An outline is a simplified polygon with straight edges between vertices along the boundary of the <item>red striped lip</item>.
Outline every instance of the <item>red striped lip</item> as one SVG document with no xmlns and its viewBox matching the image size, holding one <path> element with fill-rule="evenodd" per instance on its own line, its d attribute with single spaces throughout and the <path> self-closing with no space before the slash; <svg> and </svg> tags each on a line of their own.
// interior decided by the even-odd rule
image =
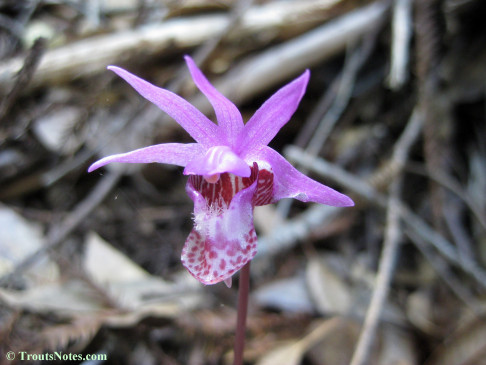
<svg viewBox="0 0 486 365">
<path fill-rule="evenodd" d="M 242 177 L 229 173 L 223 173 L 215 183 L 210 183 L 203 177 L 199 175 L 190 175 L 189 182 L 204 198 L 209 206 L 213 209 L 224 209 L 229 206 L 233 197 L 240 191 L 249 187 L 255 180 L 258 176 L 257 188 L 253 200 L 253 206 L 259 206 L 273 203 L 273 191 L 274 175 L 272 171 L 268 169 L 263 169 L 259 170 L 256 162 L 251 169 L 251 173 L 250 177 Z"/>
</svg>

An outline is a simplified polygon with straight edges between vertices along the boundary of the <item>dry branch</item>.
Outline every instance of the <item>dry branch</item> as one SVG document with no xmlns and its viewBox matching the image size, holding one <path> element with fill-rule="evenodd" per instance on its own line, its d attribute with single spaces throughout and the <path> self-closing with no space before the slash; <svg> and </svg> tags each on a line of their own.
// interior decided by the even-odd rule
<svg viewBox="0 0 486 365">
<path fill-rule="evenodd" d="M 348 44 L 355 41 L 371 30 L 375 29 L 385 20 L 388 7 L 387 2 L 377 2 L 348 13 L 300 36 L 245 60 L 227 73 L 220 79 L 213 82 L 216 88 L 236 104 L 241 104 L 262 92 L 280 84 L 305 68 L 311 67 L 337 54 L 345 49 Z M 211 113 L 211 106 L 203 95 L 198 95 L 188 100 L 205 114 Z M 155 107 L 147 110 L 142 119 L 150 125 L 154 120 L 161 120 L 159 111 L 152 112 Z M 243 22 L 250 9 L 241 21 Z M 280 72 L 273 72 L 276 68 Z"/>
<path fill-rule="evenodd" d="M 377 274 L 371 299 L 366 314 L 362 329 L 351 361 L 351 365 L 360 365 L 365 364 L 369 356 L 369 353 L 375 337 L 377 328 L 388 294 L 390 285 L 395 267 L 395 263 L 402 234 L 400 227 L 400 196 L 402 185 L 402 171 L 408 157 L 411 148 L 417 139 L 422 128 L 423 122 L 423 118 L 416 108 L 412 115 L 404 131 L 395 144 L 392 159 L 392 163 L 399 166 L 398 171 L 389 187 L 389 194 L 387 205 L 386 227 L 384 241 Z"/>
<path fill-rule="evenodd" d="M 49 250 L 52 249 L 64 241 L 71 232 L 76 229 L 104 199 L 109 191 L 114 187 L 121 177 L 121 172 L 111 172 L 102 179 L 85 199 L 81 201 L 67 217 L 58 225 L 54 227 L 49 233 L 44 247 L 26 258 L 16 266 L 13 272 L 0 278 L 0 285 L 8 284 L 10 280 L 16 276 L 21 274 Z"/>
<path fill-rule="evenodd" d="M 400 205 L 400 213 L 408 228 L 416 233 L 422 239 L 432 245 L 450 262 L 459 267 L 474 278 L 481 287 L 486 288 L 486 271 L 474 261 L 468 258 L 461 259 L 461 257 L 452 243 L 431 227 L 420 217 L 414 213 L 402 202 Z M 357 194 L 371 203 L 383 207 L 387 207 L 387 197 L 383 194 L 378 192 L 370 185 L 358 177 L 338 167 L 319 158 L 316 158 L 307 154 L 300 149 L 293 147 L 289 147 L 287 156 L 292 160 L 298 160 L 301 165 L 320 175 L 333 180 Z M 278 248 L 281 242 L 276 242 L 273 237 L 265 237 L 265 244 L 269 246 L 266 250 L 268 252 L 278 252 Z M 288 223 L 285 228 L 291 230 L 294 223 Z M 287 242 L 285 246 L 289 246 L 293 243 Z M 302 225 L 299 221 L 295 225 Z M 289 236 L 291 240 L 293 236 Z"/>
<path fill-rule="evenodd" d="M 412 35 L 412 0 L 396 0 L 394 4 L 392 22 L 393 36 L 391 54 L 391 60 L 390 71 L 388 77 L 388 84 L 391 89 L 396 90 L 401 88 L 407 80 L 408 74 L 410 40 Z"/>
<path fill-rule="evenodd" d="M 312 67 L 344 50 L 348 44 L 360 38 L 364 34 L 378 26 L 384 21 L 388 6 L 386 2 L 376 2 L 369 5 L 352 11 L 319 27 L 283 44 L 270 49 L 236 67 L 220 82 L 215 84 L 218 90 L 238 104 L 245 100 L 250 96 L 260 93 L 307 68 Z M 234 85 L 238 85 L 236 91 Z M 276 68 L 280 72 L 275 72 Z"/>
<path fill-rule="evenodd" d="M 94 37 L 70 44 L 47 52 L 39 63 L 38 68 L 31 81 L 30 87 L 56 82 L 65 82 L 77 77 L 93 75 L 105 69 L 108 64 L 125 62 L 140 55 L 149 57 L 175 47 L 179 49 L 185 49 L 196 46 L 211 38 L 216 36 L 227 27 L 231 16 L 217 14 L 173 19 L 160 24 L 150 25 L 135 29 Z M 252 7 L 243 17 L 240 26 L 233 32 L 233 36 L 240 39 L 269 30 L 292 26 L 303 22 L 306 15 L 323 13 L 320 18 L 316 17 L 315 22 L 322 21 L 329 16 L 326 11 L 339 2 L 338 0 L 322 0 L 318 1 L 304 1 L 298 4 L 292 1 L 291 6 L 283 6 L 279 3 L 271 3 L 265 6 Z M 0 64 L 0 93 L 4 94 L 10 90 L 14 84 L 15 76 L 22 67 L 24 61 L 22 56 Z"/>
</svg>

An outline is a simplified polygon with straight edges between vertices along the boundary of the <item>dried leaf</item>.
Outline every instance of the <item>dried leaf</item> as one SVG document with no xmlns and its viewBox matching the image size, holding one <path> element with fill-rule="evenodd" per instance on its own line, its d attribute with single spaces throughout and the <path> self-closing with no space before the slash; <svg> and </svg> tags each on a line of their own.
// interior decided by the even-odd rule
<svg viewBox="0 0 486 365">
<path fill-rule="evenodd" d="M 94 295 L 88 285 L 80 281 L 68 281 L 70 282 L 52 284 L 35 287 L 22 291 L 17 291 L 0 288 L 0 298 L 9 305 L 15 308 L 26 309 L 39 313 L 52 312 L 69 315 L 73 313 L 86 312 L 94 312 L 103 308 L 103 304 L 101 300 Z"/>
<path fill-rule="evenodd" d="M 414 339 L 409 332 L 406 331 L 397 326 L 391 325 L 384 325 L 380 334 L 381 344 L 380 350 L 377 356 L 376 365 L 388 365 L 392 364 L 403 365 L 414 365 L 418 364 L 416 353 L 418 353 L 414 345 Z"/>
<path fill-rule="evenodd" d="M 77 317 L 81 311 L 98 315 L 110 309 L 110 315 L 105 316 L 104 321 L 114 326 L 131 326 L 147 315 L 166 317 L 173 317 L 199 304 L 202 299 L 199 284 L 193 280 L 186 280 L 188 274 L 175 283 L 168 283 L 161 279 L 150 275 L 94 233 L 90 233 L 87 239 L 86 252 L 83 265 L 94 282 L 86 282 L 75 280 L 47 285 L 38 286 L 22 291 L 16 291 L 0 288 L 0 298 L 12 307 L 27 309 L 41 313 L 50 312 Z M 106 306 L 106 296 L 115 301 L 116 307 L 110 308 Z M 98 286 L 96 291 L 94 285 Z"/>
<path fill-rule="evenodd" d="M 314 330 L 313 330 L 303 338 L 292 343 L 287 343 L 271 351 L 258 361 L 257 365 L 273 365 L 277 364 L 282 365 L 299 365 L 303 357 L 308 350 L 316 344 L 324 339 L 335 331 L 343 324 L 343 319 L 336 317 L 328 320 L 321 321 Z"/>
<path fill-rule="evenodd" d="M 170 308 L 169 312 L 175 315 L 174 308 L 179 307 L 179 310 L 192 307 L 201 301 L 200 286 L 195 280 L 187 280 L 177 283 L 169 283 L 160 278 L 152 276 L 108 243 L 103 240 L 93 232 L 88 235 L 86 243 L 86 250 L 83 265 L 86 271 L 97 285 L 107 290 L 111 297 L 115 298 L 120 307 L 138 311 L 144 306 L 156 304 L 161 305 L 165 308 Z"/>
<path fill-rule="evenodd" d="M 410 322 L 418 328 L 425 333 L 431 334 L 435 334 L 439 332 L 440 328 L 434 323 L 433 316 L 433 307 L 434 305 L 431 301 L 431 293 L 427 290 L 418 290 L 409 295 L 407 301 L 406 310 L 407 316 Z"/>
<path fill-rule="evenodd" d="M 313 313 L 315 308 L 309 296 L 309 294 L 306 288 L 305 278 L 301 276 L 297 276 L 292 278 L 275 281 L 260 288 L 253 294 L 253 297 L 259 305 L 268 307 L 288 312 L 296 312 Z"/>
<path fill-rule="evenodd" d="M 307 267 L 307 278 L 310 294 L 313 299 L 318 310 L 321 314 L 326 315 L 330 313 L 348 314 L 352 303 L 351 288 L 320 258 L 312 258 Z"/>
<path fill-rule="evenodd" d="M 62 154 L 71 154 L 78 148 L 82 141 L 76 139 L 72 132 L 74 124 L 80 119 L 82 112 L 83 111 L 79 108 L 71 106 L 66 106 L 61 109 L 56 109 L 36 120 L 33 126 L 33 130 L 37 138 L 44 146 L 48 150 Z"/>
<path fill-rule="evenodd" d="M 0 276 L 8 274 L 23 260 L 39 250 L 43 247 L 43 237 L 40 225 L 28 221 L 11 209 L 0 204 L 0 244 Z M 27 270 L 25 276 L 28 280 L 28 284 L 35 285 L 56 281 L 59 275 L 58 268 L 54 263 L 43 257 Z"/>
<path fill-rule="evenodd" d="M 425 364 L 430 365 L 486 365 L 486 323 L 485 323 L 476 319 L 469 323 L 469 325 L 458 331 L 441 346 L 436 351 L 430 360 Z"/>
<path fill-rule="evenodd" d="M 325 338 L 314 345 L 308 352 L 307 357 L 312 364 L 349 365 L 356 343 L 362 325 L 358 321 L 348 318 L 342 318 L 343 322 L 341 326 L 334 331 L 333 331 L 332 335 Z M 369 363 L 375 365 L 373 361 Z"/>
<path fill-rule="evenodd" d="M 86 271 L 95 281 L 101 285 L 105 285 L 122 282 L 130 282 L 148 278 L 150 275 L 144 270 L 123 254 L 105 241 L 94 232 L 90 232 L 87 237 L 83 265 Z"/>
<path fill-rule="evenodd" d="M 103 316 L 80 316 L 74 318 L 71 323 L 47 327 L 39 333 L 39 337 L 43 343 L 42 345 L 43 349 L 55 350 L 60 348 L 64 349 L 74 341 L 77 343 L 77 347 L 82 349 L 94 336 L 102 325 L 104 320 Z"/>
</svg>

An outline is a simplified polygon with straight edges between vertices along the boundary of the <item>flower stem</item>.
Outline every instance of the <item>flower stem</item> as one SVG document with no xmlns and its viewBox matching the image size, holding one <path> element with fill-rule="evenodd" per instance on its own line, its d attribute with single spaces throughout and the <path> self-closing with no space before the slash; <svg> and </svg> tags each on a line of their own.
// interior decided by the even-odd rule
<svg viewBox="0 0 486 365">
<path fill-rule="evenodd" d="M 245 343 L 246 323 L 248 304 L 249 295 L 250 277 L 250 261 L 240 271 L 238 300 L 237 317 L 236 331 L 234 349 L 234 365 L 243 365 L 243 355 Z"/>
</svg>

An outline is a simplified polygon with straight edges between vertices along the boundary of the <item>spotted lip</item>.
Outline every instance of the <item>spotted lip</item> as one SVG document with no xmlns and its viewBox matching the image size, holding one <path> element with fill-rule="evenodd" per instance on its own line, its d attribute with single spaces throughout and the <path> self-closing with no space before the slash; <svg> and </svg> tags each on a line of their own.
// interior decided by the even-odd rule
<svg viewBox="0 0 486 365">
<path fill-rule="evenodd" d="M 240 269 L 256 255 L 257 249 L 257 238 L 253 224 L 253 209 L 255 205 L 271 204 L 273 195 L 273 172 L 266 170 L 260 170 L 255 162 L 249 178 L 241 177 L 227 173 L 222 174 L 216 183 L 211 183 L 200 176 L 190 176 L 187 187 L 189 194 L 195 203 L 195 226 L 187 239 L 182 252 L 181 261 L 191 274 L 201 282 L 205 284 L 212 284 L 229 279 L 234 273 Z"/>
</svg>

